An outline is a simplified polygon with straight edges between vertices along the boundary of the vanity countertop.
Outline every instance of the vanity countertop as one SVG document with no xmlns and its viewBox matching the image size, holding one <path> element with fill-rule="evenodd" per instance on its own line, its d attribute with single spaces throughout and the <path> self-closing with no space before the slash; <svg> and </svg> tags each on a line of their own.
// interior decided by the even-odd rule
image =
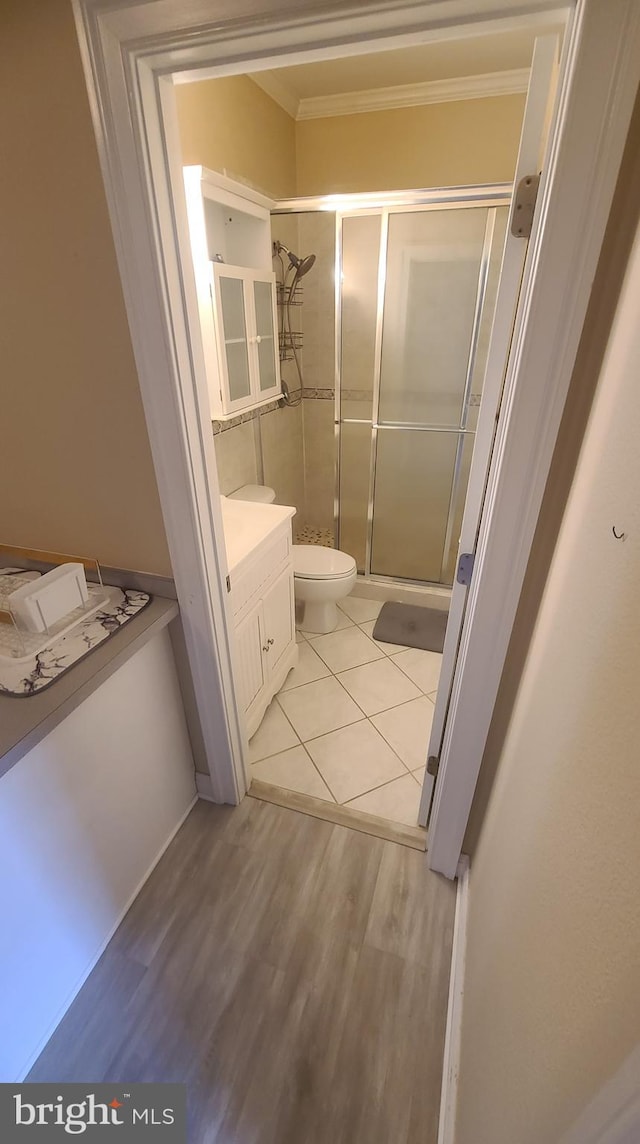
<svg viewBox="0 0 640 1144">
<path fill-rule="evenodd" d="M 236 500 L 221 497 L 221 503 L 227 560 L 229 573 L 236 571 L 246 558 L 252 554 L 276 529 L 295 515 L 296 509 L 288 506 Z"/>
</svg>

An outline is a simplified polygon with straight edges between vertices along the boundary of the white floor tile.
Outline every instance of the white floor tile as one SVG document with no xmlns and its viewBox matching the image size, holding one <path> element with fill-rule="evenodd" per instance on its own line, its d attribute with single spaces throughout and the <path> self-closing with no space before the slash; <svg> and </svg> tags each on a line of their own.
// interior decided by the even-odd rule
<svg viewBox="0 0 640 1144">
<path fill-rule="evenodd" d="M 419 690 L 398 667 L 387 658 L 379 660 L 340 673 L 339 680 L 366 715 L 370 716 L 413 700 L 419 701 L 421 694 Z"/>
<path fill-rule="evenodd" d="M 443 654 L 411 648 L 391 657 L 393 661 L 421 690 L 425 694 L 429 694 L 437 690 Z"/>
<path fill-rule="evenodd" d="M 278 700 L 301 740 L 305 741 L 363 719 L 363 714 L 339 682 L 334 677 L 329 677 L 280 693 Z"/>
<path fill-rule="evenodd" d="M 408 650 L 407 645 L 394 644 L 378 640 L 374 640 L 375 644 L 380 648 L 388 655 L 396 654 L 403 650 Z M 373 631 L 377 621 L 373 620 L 359 625 L 361 629 L 373 640 Z"/>
<path fill-rule="evenodd" d="M 435 707 L 429 698 L 422 696 L 402 705 L 373 716 L 371 721 L 397 754 L 411 771 L 424 765 L 426 761 L 428 744 Z"/>
<path fill-rule="evenodd" d="M 422 787 L 424 780 L 426 768 L 426 765 L 423 764 L 422 766 L 416 769 L 411 772 Z"/>
<path fill-rule="evenodd" d="M 311 641 L 313 649 L 317 652 L 333 673 L 337 673 L 384 657 L 384 653 L 356 626 L 351 626 L 346 629 L 317 637 Z"/>
<path fill-rule="evenodd" d="M 269 706 L 259 727 L 249 742 L 249 761 L 253 763 L 299 744 L 299 739 L 275 699 Z"/>
<path fill-rule="evenodd" d="M 329 669 L 306 640 L 298 646 L 299 657 L 297 665 L 290 671 L 282 687 L 281 692 L 327 677 L 331 674 Z"/>
<path fill-rule="evenodd" d="M 383 602 L 350 595 L 340 602 L 338 607 L 357 624 L 359 624 L 376 619 L 383 605 Z"/>
<path fill-rule="evenodd" d="M 341 804 L 405 772 L 403 765 L 369 721 L 363 721 L 322 736 L 307 743 L 307 749 L 337 801 Z"/>
<path fill-rule="evenodd" d="M 410 773 L 405 775 L 350 801 L 347 805 L 352 808 L 390 820 L 417 827 L 421 790 L 420 786 Z"/>
<path fill-rule="evenodd" d="M 251 765 L 252 778 L 311 796 L 333 802 L 332 796 L 304 748 L 297 746 Z"/>
<path fill-rule="evenodd" d="M 302 632 L 299 628 L 296 628 L 296 643 L 299 645 L 303 644 L 307 642 L 307 638 L 306 634 Z"/>
</svg>

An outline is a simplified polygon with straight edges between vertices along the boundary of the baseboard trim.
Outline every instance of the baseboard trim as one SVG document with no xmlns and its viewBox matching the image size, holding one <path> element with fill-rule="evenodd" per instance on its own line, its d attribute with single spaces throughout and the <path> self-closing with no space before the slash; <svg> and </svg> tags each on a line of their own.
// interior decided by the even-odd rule
<svg viewBox="0 0 640 1144">
<path fill-rule="evenodd" d="M 38 1046 L 17 1078 L 15 1083 L 23 1082 L 78 994 L 90 974 L 94 968 L 138 895 L 172 841 L 187 818 L 199 798 L 196 794 L 172 830 L 131 894 L 108 933 L 92 957 L 86 969 L 77 983 L 72 990 L 46 1033 L 42 1038 Z"/>
<path fill-rule="evenodd" d="M 454 1144 L 457 1094 L 460 1054 L 461 1026 L 464 989 L 469 881 L 469 858 L 463 854 L 458 863 L 456 905 L 444 1053 L 439 1126 L 437 1144 Z"/>
<path fill-rule="evenodd" d="M 195 777 L 197 793 L 199 798 L 209 801 L 214 802 L 211 776 L 197 771 L 196 770 Z"/>
<path fill-rule="evenodd" d="M 248 795 L 259 800 L 268 802 L 393 842 L 422 851 L 426 849 L 426 832 L 420 828 L 397 823 L 347 807 L 253 779 Z"/>
</svg>

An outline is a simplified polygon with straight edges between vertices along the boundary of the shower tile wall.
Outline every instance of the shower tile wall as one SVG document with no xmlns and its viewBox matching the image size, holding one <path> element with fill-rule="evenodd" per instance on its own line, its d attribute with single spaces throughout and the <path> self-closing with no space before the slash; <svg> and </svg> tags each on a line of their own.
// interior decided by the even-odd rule
<svg viewBox="0 0 640 1144">
<path fill-rule="evenodd" d="M 245 484 L 257 483 L 258 479 L 255 438 L 255 422 L 251 420 L 223 431 L 215 436 L 215 453 L 221 494 L 227 495 Z"/>
<path fill-rule="evenodd" d="M 301 406 L 276 408 L 255 416 L 241 424 L 226 428 L 215 434 L 215 452 L 220 490 L 225 496 L 246 484 L 264 483 L 274 488 L 277 503 L 296 506 L 295 529 L 302 528 L 306 521 L 304 487 L 302 410 Z"/>
<path fill-rule="evenodd" d="M 303 453 L 303 418 L 302 405 L 295 407 L 286 407 L 261 415 L 260 421 L 265 484 L 275 489 L 277 503 L 295 506 L 298 512 L 293 524 L 296 532 L 306 523 Z"/>
<path fill-rule="evenodd" d="M 334 529 L 334 459 L 335 445 L 334 422 L 334 402 L 331 394 L 331 399 L 307 399 L 303 400 L 305 468 L 306 523 L 312 527 Z"/>
</svg>

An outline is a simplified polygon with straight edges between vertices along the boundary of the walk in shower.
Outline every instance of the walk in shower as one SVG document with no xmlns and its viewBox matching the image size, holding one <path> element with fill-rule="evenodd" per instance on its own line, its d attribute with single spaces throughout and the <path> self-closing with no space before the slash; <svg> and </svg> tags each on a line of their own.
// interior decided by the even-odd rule
<svg viewBox="0 0 640 1144">
<path fill-rule="evenodd" d="M 318 253 L 313 273 L 309 275 L 302 316 L 305 399 L 332 403 L 334 439 L 312 469 L 311 481 L 331 478 L 333 489 L 333 525 L 336 545 L 356 558 L 359 572 L 370 578 L 447 586 L 453 583 L 458 541 L 480 403 L 511 194 L 510 185 L 391 195 L 386 199 L 369 195 L 282 204 L 279 222 L 296 226 L 300 247 Z"/>
</svg>

